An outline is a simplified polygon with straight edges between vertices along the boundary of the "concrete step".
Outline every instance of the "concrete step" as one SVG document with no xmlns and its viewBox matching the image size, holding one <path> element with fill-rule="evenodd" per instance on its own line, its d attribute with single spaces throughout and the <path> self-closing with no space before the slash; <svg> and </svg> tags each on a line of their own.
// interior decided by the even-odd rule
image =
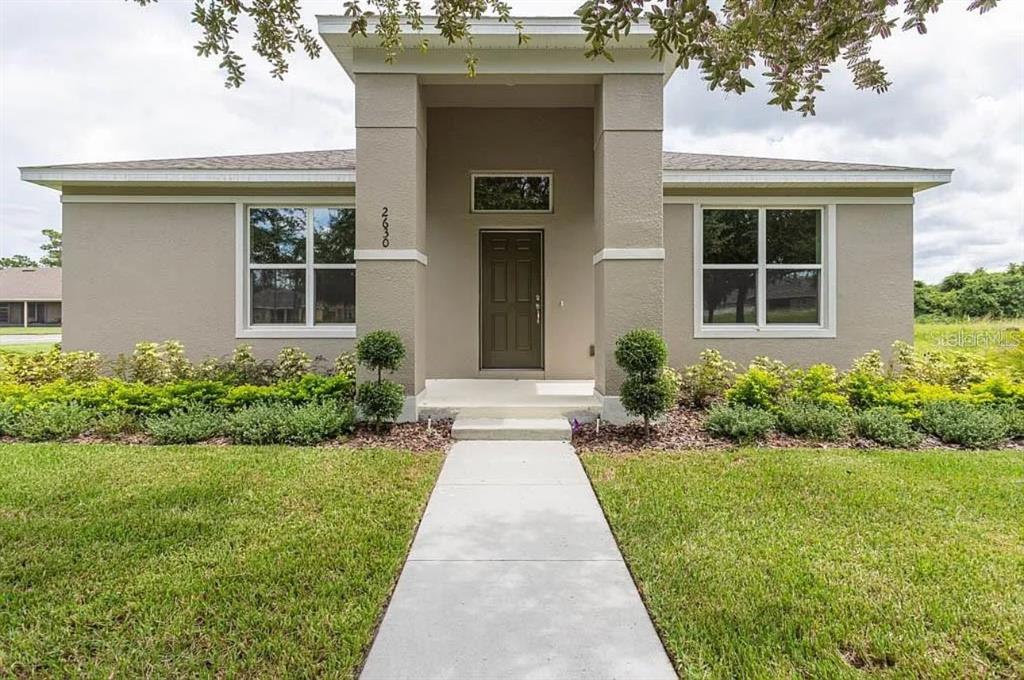
<svg viewBox="0 0 1024 680">
<path fill-rule="evenodd" d="M 573 434 L 569 421 L 565 418 L 472 418 L 461 415 L 455 419 L 452 428 L 452 438 L 463 440 L 570 441 Z"/>
<path fill-rule="evenodd" d="M 419 418 L 451 419 L 461 417 L 473 419 L 563 419 L 571 421 L 575 419 L 582 423 L 595 421 L 601 413 L 601 402 L 595 399 L 589 402 L 572 404 L 486 404 L 451 406 L 436 406 L 429 403 L 418 407 Z"/>
</svg>

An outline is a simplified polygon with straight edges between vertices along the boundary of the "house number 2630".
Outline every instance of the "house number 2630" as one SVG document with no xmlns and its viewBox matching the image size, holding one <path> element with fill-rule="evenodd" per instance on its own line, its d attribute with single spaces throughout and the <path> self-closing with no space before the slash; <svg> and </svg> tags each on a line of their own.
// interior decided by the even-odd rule
<svg viewBox="0 0 1024 680">
<path fill-rule="evenodd" d="M 383 248 L 388 248 L 390 245 L 389 220 L 389 212 L 386 206 L 382 208 L 381 219 L 381 223 L 383 235 L 381 243 Z"/>
</svg>

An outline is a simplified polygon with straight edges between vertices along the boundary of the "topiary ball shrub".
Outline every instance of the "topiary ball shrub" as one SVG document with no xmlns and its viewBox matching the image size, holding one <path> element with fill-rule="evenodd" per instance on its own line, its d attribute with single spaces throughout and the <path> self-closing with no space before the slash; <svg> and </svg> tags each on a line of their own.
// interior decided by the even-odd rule
<svg viewBox="0 0 1024 680">
<path fill-rule="evenodd" d="M 71 439 L 89 430 L 97 417 L 96 411 L 74 402 L 47 402 L 27 409 L 19 413 L 14 420 L 11 432 L 16 437 L 30 441 L 61 441 Z"/>
<path fill-rule="evenodd" d="M 888 447 L 899 448 L 916 448 L 920 443 L 923 437 L 912 428 L 910 424 L 898 409 L 891 407 L 874 407 L 863 412 L 856 414 L 854 418 L 854 428 L 858 435 Z"/>
<path fill-rule="evenodd" d="M 843 408 L 806 401 L 785 401 L 780 408 L 777 417 L 778 428 L 783 432 L 796 436 L 825 441 L 837 441 L 847 437 L 851 428 L 849 412 Z"/>
<path fill-rule="evenodd" d="M 222 433 L 225 423 L 224 415 L 220 412 L 198 404 L 191 404 L 164 415 L 148 417 L 145 422 L 145 430 L 157 444 L 190 444 L 210 439 Z"/>
<path fill-rule="evenodd" d="M 403 386 L 390 381 L 383 380 L 378 382 L 370 382 L 364 383 L 359 386 L 356 398 L 356 403 L 362 418 L 373 422 L 375 427 L 380 428 L 382 423 L 397 421 L 404 407 L 405 395 Z"/>
<path fill-rule="evenodd" d="M 982 448 L 994 445 L 1002 441 L 1007 435 L 1007 424 L 1001 415 L 993 409 L 975 405 L 961 401 L 937 401 L 923 405 L 919 424 L 923 430 L 936 436 L 945 443 L 955 444 L 969 448 Z"/>
<path fill-rule="evenodd" d="M 744 404 L 718 404 L 711 407 L 705 421 L 705 429 L 714 436 L 733 439 L 742 444 L 748 444 L 767 435 L 775 427 L 776 421 L 775 416 L 770 412 L 761 408 L 748 406 Z"/>
<path fill-rule="evenodd" d="M 356 345 L 356 358 L 361 365 L 376 372 L 378 381 L 382 380 L 382 373 L 385 369 L 390 372 L 400 368 L 405 358 L 405 347 L 399 335 L 393 331 L 383 330 L 378 330 L 369 333 L 360 338 Z"/>
<path fill-rule="evenodd" d="M 649 420 L 657 417 L 664 413 L 674 405 L 678 398 L 678 387 L 669 374 L 662 373 L 657 379 L 649 380 L 645 375 L 630 375 L 623 383 L 620 390 L 620 398 L 623 406 L 628 413 L 643 416 L 645 421 L 645 427 L 649 427 Z"/>
<path fill-rule="evenodd" d="M 641 374 L 653 377 L 657 375 L 665 365 L 667 360 L 667 347 L 663 338 L 656 331 L 647 329 L 634 329 L 621 336 L 616 343 L 614 356 L 617 364 L 628 374 Z"/>
</svg>

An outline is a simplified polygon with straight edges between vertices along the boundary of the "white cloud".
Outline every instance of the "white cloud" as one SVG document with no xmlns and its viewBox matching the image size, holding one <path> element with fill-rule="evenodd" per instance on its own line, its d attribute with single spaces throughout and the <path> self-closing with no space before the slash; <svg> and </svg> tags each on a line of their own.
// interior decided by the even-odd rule
<svg viewBox="0 0 1024 680">
<path fill-rule="evenodd" d="M 188 21 L 190 2 L 179 0 L 141 8 L 121 0 L 0 0 L 0 254 L 37 253 L 40 229 L 61 223 L 56 192 L 20 182 L 16 166 L 30 164 L 350 147 L 354 145 L 352 85 L 328 52 L 314 62 L 297 55 L 283 84 L 268 77 L 265 65 L 250 57 L 247 83 L 239 90 L 226 90 L 215 62 L 194 55 L 195 29 Z M 1024 260 L 1024 3 L 1006 1 L 986 16 L 965 13 L 961 2 L 949 2 L 932 18 L 928 35 L 898 34 L 876 46 L 876 53 L 889 68 L 895 86 L 884 95 L 855 91 L 841 67 L 830 76 L 815 119 L 767 108 L 768 91 L 762 86 L 741 97 L 706 91 L 697 72 L 678 73 L 666 90 L 666 149 L 956 168 L 953 185 L 919 194 L 916 209 L 916 274 L 932 281 L 952 271 Z M 522 14 L 570 14 L 578 3 L 521 0 L 512 4 Z M 305 15 L 341 12 L 341 0 L 305 1 Z"/>
</svg>

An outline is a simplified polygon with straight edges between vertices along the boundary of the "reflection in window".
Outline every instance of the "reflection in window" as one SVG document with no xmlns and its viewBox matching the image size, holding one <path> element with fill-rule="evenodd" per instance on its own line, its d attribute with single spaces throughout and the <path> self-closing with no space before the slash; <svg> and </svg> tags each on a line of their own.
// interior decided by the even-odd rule
<svg viewBox="0 0 1024 680">
<path fill-rule="evenodd" d="M 281 269 L 265 269 L 251 271 L 251 294 L 252 324 L 305 324 L 305 270 Z"/>
<path fill-rule="evenodd" d="M 352 208 L 327 207 L 291 208 L 269 207 L 251 207 L 249 211 L 249 324 L 254 325 L 295 325 L 309 327 L 320 324 L 350 324 L 355 322 L 355 212 Z M 312 251 L 312 258 L 307 258 L 307 248 Z M 306 314 L 307 307 L 313 308 L 313 314 Z"/>
<path fill-rule="evenodd" d="M 804 270 L 794 269 L 772 269 L 767 272 L 766 290 L 767 302 L 766 320 L 770 324 L 820 324 L 819 315 L 819 271 L 815 269 Z"/>
<path fill-rule="evenodd" d="M 718 209 L 709 209 L 704 211 L 704 229 L 703 252 L 705 264 L 758 264 L 758 210 Z"/>
<path fill-rule="evenodd" d="M 766 213 L 767 263 L 772 264 L 804 265 L 821 263 L 821 228 L 822 214 L 820 209 L 768 209 Z"/>
<path fill-rule="evenodd" d="M 757 272 L 753 269 L 729 269 L 725 270 L 705 270 L 703 276 L 704 322 L 710 324 L 756 324 L 757 320 L 756 302 L 757 298 L 756 283 Z"/>
<path fill-rule="evenodd" d="M 548 212 L 552 211 L 551 196 L 551 175 L 474 175 L 472 179 L 473 185 L 472 208 L 473 212 L 516 212 L 520 211 L 535 212 Z"/>
</svg>

